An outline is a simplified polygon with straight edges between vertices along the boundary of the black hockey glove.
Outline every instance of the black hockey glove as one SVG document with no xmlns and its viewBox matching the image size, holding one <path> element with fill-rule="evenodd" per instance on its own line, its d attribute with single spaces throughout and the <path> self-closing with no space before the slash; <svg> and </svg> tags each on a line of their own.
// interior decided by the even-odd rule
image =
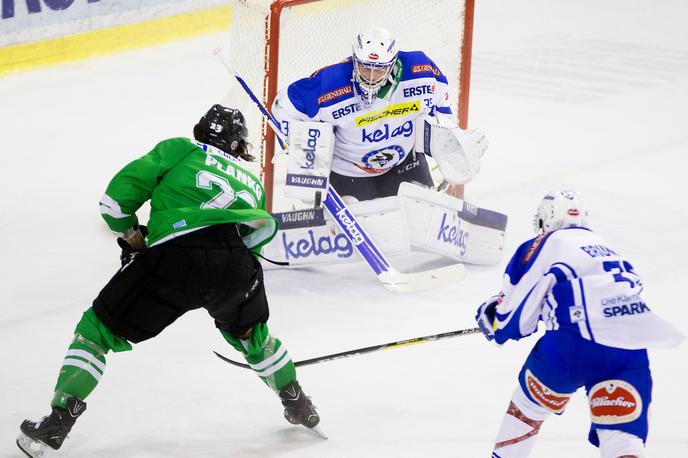
<svg viewBox="0 0 688 458">
<path fill-rule="evenodd" d="M 121 237 L 117 237 L 117 245 L 121 248 L 121 252 L 120 256 L 121 266 L 123 267 L 133 261 L 136 256 L 144 250 L 137 250 L 131 247 L 127 241 Z M 143 225 L 139 225 L 134 228 L 139 230 L 144 237 L 146 237 L 148 233 L 147 226 Z"/>
</svg>

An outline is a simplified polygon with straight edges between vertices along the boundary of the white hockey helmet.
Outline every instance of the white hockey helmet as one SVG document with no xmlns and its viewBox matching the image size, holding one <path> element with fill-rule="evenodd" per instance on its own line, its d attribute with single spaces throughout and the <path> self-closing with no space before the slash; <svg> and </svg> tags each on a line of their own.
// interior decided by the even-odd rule
<svg viewBox="0 0 688 458">
<path fill-rule="evenodd" d="M 588 213 L 587 206 L 578 192 L 569 190 L 549 191 L 544 197 L 538 207 L 534 219 L 534 229 L 536 233 L 545 233 L 572 226 L 583 227 L 588 227 Z"/>
<path fill-rule="evenodd" d="M 373 102 L 379 90 L 389 79 L 397 59 L 398 51 L 395 38 L 386 29 L 379 27 L 374 27 L 366 31 L 358 34 L 352 45 L 353 77 L 355 85 L 359 90 L 363 102 L 368 105 Z"/>
</svg>

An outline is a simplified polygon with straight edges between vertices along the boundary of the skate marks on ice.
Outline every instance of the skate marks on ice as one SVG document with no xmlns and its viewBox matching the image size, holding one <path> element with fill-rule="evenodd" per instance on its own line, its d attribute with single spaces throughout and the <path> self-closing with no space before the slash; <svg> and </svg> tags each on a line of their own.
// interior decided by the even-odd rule
<svg viewBox="0 0 688 458">
<path fill-rule="evenodd" d="M 580 103 L 644 88 L 670 83 L 688 77 L 688 50 L 648 46 L 619 42 L 576 37 L 571 35 L 544 35 L 529 40 L 529 44 L 519 50 L 508 53 L 489 52 L 474 55 L 474 63 L 481 76 L 475 79 L 474 86 L 489 92 L 526 97 L 553 102 Z"/>
</svg>

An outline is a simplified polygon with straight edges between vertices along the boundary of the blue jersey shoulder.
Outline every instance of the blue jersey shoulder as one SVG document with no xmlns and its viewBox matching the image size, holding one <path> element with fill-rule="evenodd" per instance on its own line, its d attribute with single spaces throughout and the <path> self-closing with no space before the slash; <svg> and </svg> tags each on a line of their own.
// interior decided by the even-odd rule
<svg viewBox="0 0 688 458">
<path fill-rule="evenodd" d="M 351 58 L 316 71 L 310 77 L 297 80 L 288 87 L 287 93 L 290 100 L 296 109 L 310 117 L 315 117 L 320 109 L 340 102 L 354 96 L 353 88 L 351 83 L 353 67 Z"/>
<path fill-rule="evenodd" d="M 572 231 L 579 230 L 592 231 L 583 227 L 573 226 L 560 229 L 540 235 L 523 243 L 517 250 L 507 266 L 505 273 L 509 275 L 512 284 L 516 284 L 529 270 L 541 252 L 547 242 L 553 234 L 561 234 L 556 238 L 561 241 L 561 235 Z"/>
<path fill-rule="evenodd" d="M 432 77 L 441 82 L 447 83 L 447 78 L 437 66 L 426 54 L 421 51 L 399 51 L 398 58 L 402 65 L 402 81 L 420 78 Z"/>
<path fill-rule="evenodd" d="M 509 275 L 510 281 L 514 285 L 518 283 L 521 279 L 529 270 L 541 252 L 547 240 L 554 232 L 551 232 L 546 234 L 542 234 L 521 244 L 514 254 L 506 268 L 505 273 Z"/>
</svg>

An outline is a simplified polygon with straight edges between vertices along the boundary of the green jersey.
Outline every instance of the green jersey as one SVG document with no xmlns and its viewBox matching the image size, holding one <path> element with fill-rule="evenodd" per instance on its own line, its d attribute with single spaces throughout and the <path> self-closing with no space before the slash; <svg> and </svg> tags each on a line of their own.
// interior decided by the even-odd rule
<svg viewBox="0 0 688 458">
<path fill-rule="evenodd" d="M 243 161 L 211 146 L 194 142 L 186 138 L 173 138 L 161 142 L 149 153 L 125 166 L 111 181 L 100 203 L 101 214 L 112 231 L 120 235 L 138 223 L 135 213 L 146 200 L 151 200 L 151 211 L 146 242 L 149 247 L 201 228 L 216 224 L 238 223 L 246 245 L 254 251 L 258 251 L 275 236 L 277 229 L 277 220 L 265 210 L 265 191 L 259 180 L 241 165 Z"/>
</svg>

